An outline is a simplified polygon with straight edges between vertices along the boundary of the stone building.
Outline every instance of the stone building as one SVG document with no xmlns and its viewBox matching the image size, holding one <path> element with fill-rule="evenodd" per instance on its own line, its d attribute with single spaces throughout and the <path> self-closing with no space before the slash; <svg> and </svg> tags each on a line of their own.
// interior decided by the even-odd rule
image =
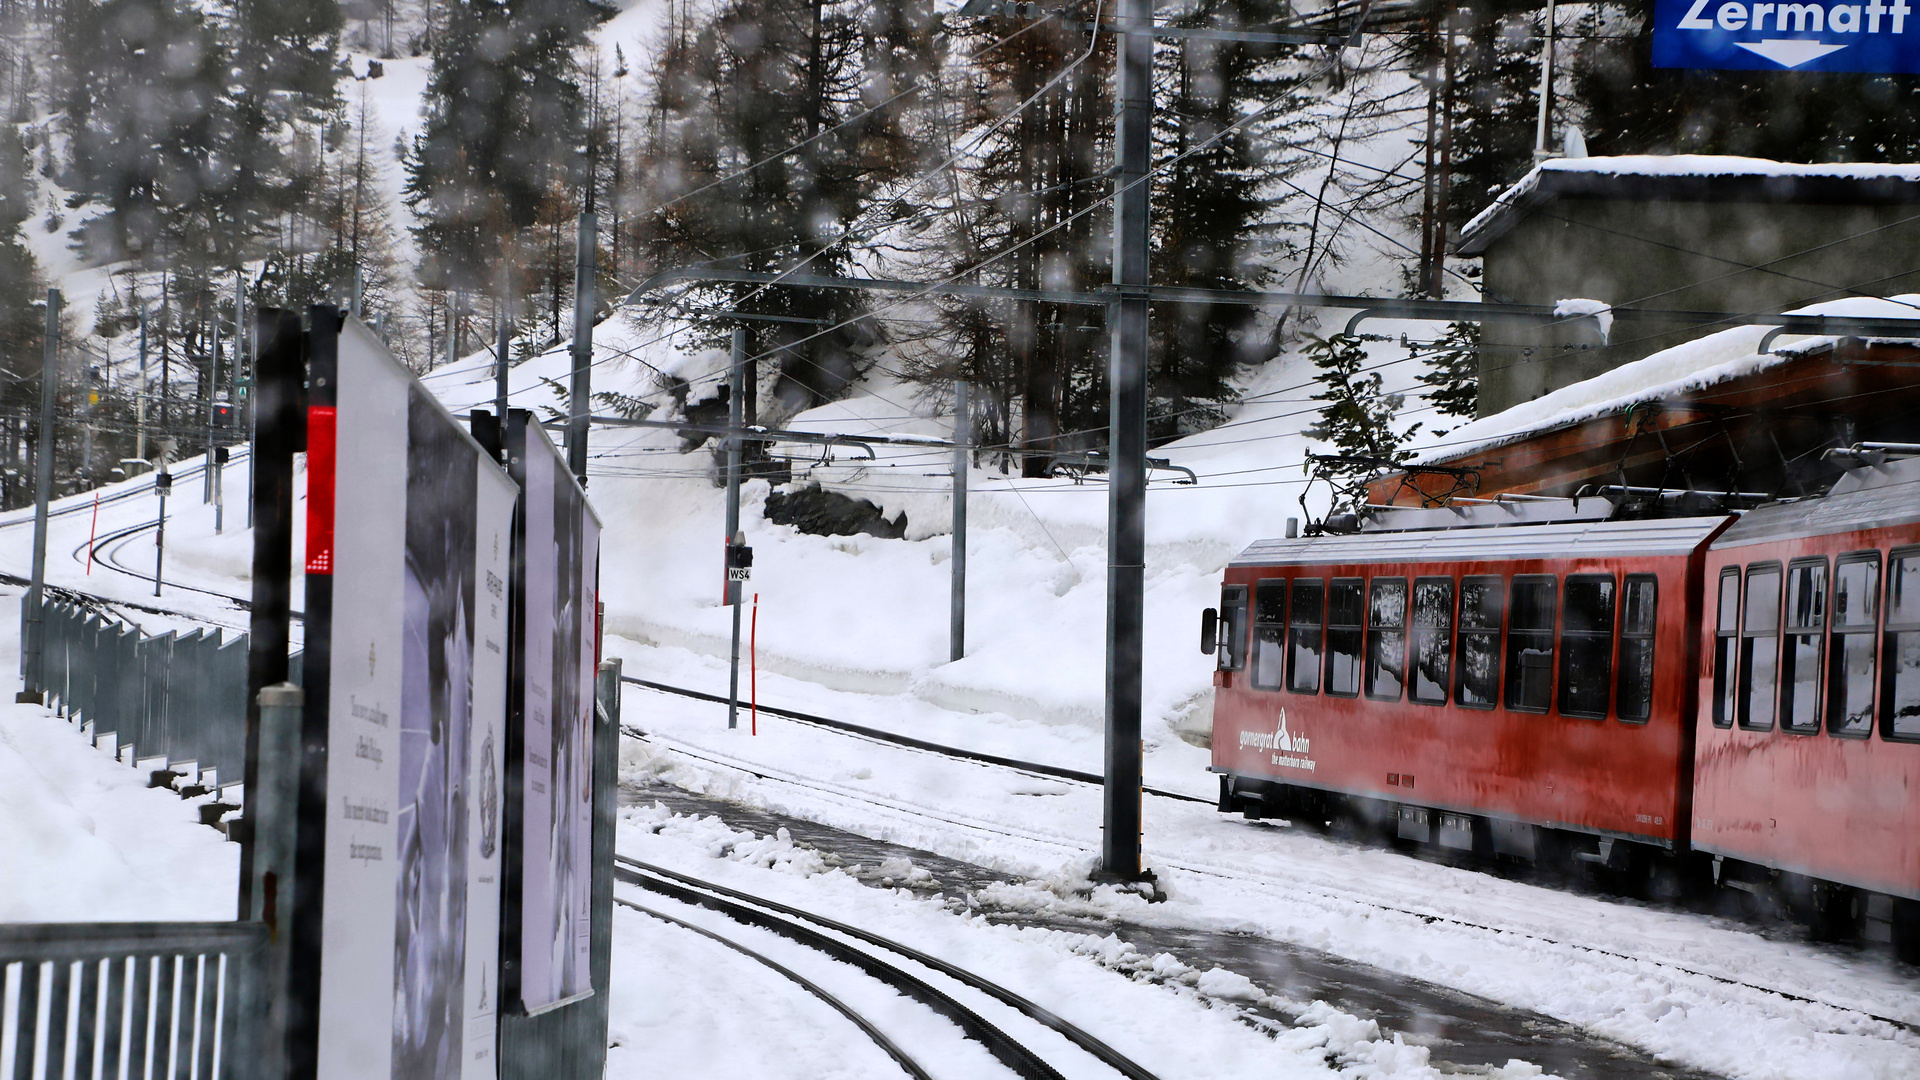
<svg viewBox="0 0 1920 1080">
<path fill-rule="evenodd" d="M 1920 165 L 1801 165 L 1746 158 L 1703 156 L 1624 156 L 1549 160 L 1528 174 L 1462 230 L 1456 253 L 1481 258 L 1487 301 L 1553 305 L 1572 300 L 1680 312 L 1776 312 L 1838 297 L 1920 292 Z M 1548 326 L 1490 319 L 1483 324 L 1479 408 L 1485 417 L 1728 325 L 1683 316 L 1667 320 L 1575 318 Z M 1565 310 L 1591 309 L 1599 305 L 1573 303 Z"/>
</svg>

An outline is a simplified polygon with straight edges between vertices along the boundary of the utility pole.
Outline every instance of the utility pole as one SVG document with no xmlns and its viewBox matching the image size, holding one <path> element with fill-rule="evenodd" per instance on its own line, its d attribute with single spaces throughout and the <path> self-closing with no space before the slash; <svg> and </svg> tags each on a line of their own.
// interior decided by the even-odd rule
<svg viewBox="0 0 1920 1080">
<path fill-rule="evenodd" d="M 49 506 L 52 488 L 54 429 L 54 410 L 57 386 L 61 294 L 56 287 L 47 291 L 41 402 L 38 435 L 34 451 L 36 478 L 36 499 L 30 585 L 25 608 L 22 660 L 23 689 L 16 699 L 21 702 L 45 703 L 41 684 L 44 641 L 43 593 L 44 589 Z"/>
<path fill-rule="evenodd" d="M 729 432 L 727 438 L 727 482 L 725 506 L 726 549 L 729 556 L 725 561 L 728 573 L 724 595 L 725 602 L 732 607 L 732 625 L 728 707 L 728 729 L 737 728 L 738 684 L 742 606 L 740 602 L 743 583 L 733 580 L 733 551 L 743 545 L 744 539 L 739 530 L 744 395 L 743 388 L 746 353 L 746 328 L 737 324 L 732 331 L 732 345 L 729 381 Z"/>
<path fill-rule="evenodd" d="M 578 224 L 571 384 L 569 398 L 570 411 L 565 442 L 570 466 L 583 489 L 587 483 L 588 439 L 589 418 L 591 414 L 591 374 L 595 276 L 594 247 L 597 230 L 597 215 L 593 210 L 581 212 Z"/>
<path fill-rule="evenodd" d="M 205 378 L 206 439 L 205 444 L 206 467 L 203 478 L 203 505 L 213 502 L 214 492 L 213 466 L 215 435 L 215 416 L 220 366 L 221 328 L 215 303 L 213 326 L 212 347 Z"/>
<path fill-rule="evenodd" d="M 1109 553 L 1107 607 L 1102 873 L 1124 881 L 1141 881 L 1142 695 L 1145 480 L 1149 256 L 1149 184 L 1151 122 L 1152 0 L 1120 0 L 1117 68 L 1116 157 L 1117 172 L 1113 244 L 1114 283 L 1119 297 L 1111 305 L 1109 484 Z"/>
<path fill-rule="evenodd" d="M 959 661 L 965 654 L 965 635 L 968 483 L 972 434 L 969 382 L 963 380 L 954 380 L 954 451 L 953 458 L 950 626 L 950 661 Z"/>
<path fill-rule="evenodd" d="M 1538 163 L 1553 156 L 1548 146 L 1555 57 L 1556 15 L 1555 0 L 1548 0 L 1546 8 L 1536 133 L 1536 145 L 1533 151 L 1533 160 Z"/>
</svg>

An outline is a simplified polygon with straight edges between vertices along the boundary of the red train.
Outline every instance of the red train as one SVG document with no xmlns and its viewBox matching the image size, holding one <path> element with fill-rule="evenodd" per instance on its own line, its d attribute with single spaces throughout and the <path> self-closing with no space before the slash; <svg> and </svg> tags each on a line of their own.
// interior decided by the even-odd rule
<svg viewBox="0 0 1920 1080">
<path fill-rule="evenodd" d="M 1342 534 L 1256 542 L 1226 569 L 1221 604 L 1203 619 L 1203 648 L 1217 654 L 1212 751 L 1223 813 L 1361 821 L 1401 841 L 1562 868 L 1587 863 L 1673 891 L 1693 883 L 1755 892 L 1807 921 L 1817 937 L 1885 936 L 1904 959 L 1920 963 L 1920 458 L 1849 470 L 1828 494 L 1731 513 L 1672 516 L 1674 500 L 1649 497 L 1514 500 L 1438 509 L 1372 508 Z"/>
</svg>

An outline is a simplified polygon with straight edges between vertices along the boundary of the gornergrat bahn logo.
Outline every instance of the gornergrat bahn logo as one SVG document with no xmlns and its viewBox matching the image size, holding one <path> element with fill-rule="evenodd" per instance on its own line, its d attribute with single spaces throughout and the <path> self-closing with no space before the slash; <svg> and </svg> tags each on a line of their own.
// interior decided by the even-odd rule
<svg viewBox="0 0 1920 1080">
<path fill-rule="evenodd" d="M 1278 714 L 1277 727 L 1271 731 L 1241 731 L 1240 736 L 1241 749 L 1251 748 L 1269 752 L 1271 765 L 1314 772 L 1315 762 L 1307 756 L 1310 751 L 1309 737 L 1288 732 L 1286 711 L 1283 707 Z"/>
</svg>

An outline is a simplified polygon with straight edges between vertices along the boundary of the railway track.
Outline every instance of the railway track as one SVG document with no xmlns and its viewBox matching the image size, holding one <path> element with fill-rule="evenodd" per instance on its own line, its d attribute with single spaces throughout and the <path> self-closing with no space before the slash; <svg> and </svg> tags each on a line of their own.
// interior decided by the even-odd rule
<svg viewBox="0 0 1920 1080">
<path fill-rule="evenodd" d="M 1100 786 L 1104 780 L 1099 774 L 954 747 L 828 717 L 759 704 L 758 711 L 793 721 L 892 746 L 1011 769 L 1036 776 Z M 719 704 L 727 704 L 727 697 L 631 676 L 623 676 L 623 682 L 659 692 Z M 1148 786 L 1142 789 L 1148 794 L 1175 800 L 1212 805 L 1213 800 Z"/>
<path fill-rule="evenodd" d="M 1011 990 L 946 961 L 859 927 L 627 857 L 616 856 L 616 881 L 724 915 L 733 922 L 764 929 L 854 967 L 952 1021 L 1016 1075 L 1033 1080 L 1065 1080 L 1052 1058 L 1058 1056 L 1056 1048 L 1037 1049 L 1030 1038 L 1017 1037 L 1008 1027 L 1038 1025 L 1130 1080 L 1158 1080 L 1151 1072 L 1085 1030 Z M 833 995 L 737 941 L 624 898 L 616 898 L 620 904 L 701 932 L 779 971 L 848 1016 L 912 1076 L 926 1077 L 928 1072 L 892 1040 Z M 1023 1018 L 1014 1025 L 991 1018 L 941 983 L 957 984 Z"/>
<path fill-rule="evenodd" d="M 1710 971 L 1673 961 L 1657 960 L 1533 930 L 1497 925 L 1451 913 L 1361 896 L 1292 879 L 1276 879 L 1208 860 L 1155 854 L 1154 862 L 1161 867 L 1257 888 L 1273 895 L 1275 902 L 1304 903 L 1335 914 L 1351 914 L 1356 907 L 1374 913 L 1453 927 L 1488 937 L 1559 950 L 1614 969 L 1642 973 L 1652 968 L 1673 978 L 1695 980 L 1831 1012 L 1830 1034 L 1858 1034 L 1858 1020 L 1878 1024 L 1903 1036 L 1920 1036 L 1920 1022 L 1882 1014 L 1866 1008 L 1841 1004 L 1822 996 L 1750 982 L 1735 974 Z M 883 810 L 996 839 L 1012 839 L 1079 854 L 1088 849 L 1085 840 L 1067 835 L 1011 826 L 846 786 L 648 735 L 665 743 L 673 753 L 713 766 L 824 797 L 843 806 Z M 1079 779 L 1048 767 L 1008 761 L 1003 766 L 1062 779 Z M 845 724 L 862 736 L 894 744 L 888 734 Z M 1204 802 L 1208 801 L 1151 791 L 1152 795 Z M 923 751 L 932 744 L 913 746 L 914 740 L 896 744 Z M 667 684 L 649 684 L 649 688 L 674 693 L 682 688 L 663 689 Z M 725 701 L 699 692 L 686 692 L 686 696 Z M 817 725 L 838 731 L 844 721 Z M 980 757 L 961 753 L 953 755 L 978 762 Z M 640 735 L 629 726 L 628 736 Z"/>
</svg>

